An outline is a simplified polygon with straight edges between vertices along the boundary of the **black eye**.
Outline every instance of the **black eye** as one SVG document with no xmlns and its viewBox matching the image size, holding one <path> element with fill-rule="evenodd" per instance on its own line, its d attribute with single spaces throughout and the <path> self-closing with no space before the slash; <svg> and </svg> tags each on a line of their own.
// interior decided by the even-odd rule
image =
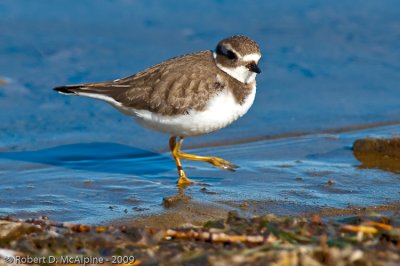
<svg viewBox="0 0 400 266">
<path fill-rule="evenodd" d="M 224 56 L 231 60 L 235 60 L 238 59 L 237 55 L 232 51 L 222 47 L 221 45 L 218 45 L 216 51 L 216 53 Z"/>
<path fill-rule="evenodd" d="M 237 59 L 237 55 L 233 52 L 229 50 L 227 50 L 226 54 L 227 58 L 231 59 L 232 60 Z"/>
</svg>

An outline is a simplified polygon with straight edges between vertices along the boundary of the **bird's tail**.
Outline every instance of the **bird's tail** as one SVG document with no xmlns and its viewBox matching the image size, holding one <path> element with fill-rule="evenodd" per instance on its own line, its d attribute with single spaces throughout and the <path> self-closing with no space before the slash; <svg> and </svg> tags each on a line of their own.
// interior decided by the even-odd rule
<svg viewBox="0 0 400 266">
<path fill-rule="evenodd" d="M 123 92 L 123 89 L 127 89 L 125 87 L 121 88 L 104 85 L 101 83 L 95 84 L 91 84 L 69 85 L 59 86 L 52 89 L 62 94 L 69 95 L 75 95 L 84 96 L 105 101 L 113 105 L 118 106 L 120 105 L 116 99 L 121 92 Z"/>
</svg>

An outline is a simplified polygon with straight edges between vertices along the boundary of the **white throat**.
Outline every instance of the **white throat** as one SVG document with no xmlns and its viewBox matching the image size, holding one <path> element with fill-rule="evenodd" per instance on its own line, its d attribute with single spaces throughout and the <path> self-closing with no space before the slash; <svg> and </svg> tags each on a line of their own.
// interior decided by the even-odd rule
<svg viewBox="0 0 400 266">
<path fill-rule="evenodd" d="M 225 67 L 215 61 L 218 68 L 219 68 L 226 73 L 237 80 L 243 83 L 247 84 L 253 82 L 255 79 L 257 74 L 251 71 L 247 68 L 245 66 L 241 66 L 233 68 L 231 68 Z M 214 53 L 214 60 L 216 57 L 216 53 Z"/>
</svg>

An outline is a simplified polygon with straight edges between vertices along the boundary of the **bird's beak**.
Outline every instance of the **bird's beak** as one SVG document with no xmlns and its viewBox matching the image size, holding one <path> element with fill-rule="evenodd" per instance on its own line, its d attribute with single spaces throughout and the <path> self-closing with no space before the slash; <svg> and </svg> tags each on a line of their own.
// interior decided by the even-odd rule
<svg viewBox="0 0 400 266">
<path fill-rule="evenodd" d="M 261 70 L 258 65 L 254 62 L 247 64 L 246 66 L 249 70 L 258 74 L 262 73 L 261 72 Z"/>
</svg>

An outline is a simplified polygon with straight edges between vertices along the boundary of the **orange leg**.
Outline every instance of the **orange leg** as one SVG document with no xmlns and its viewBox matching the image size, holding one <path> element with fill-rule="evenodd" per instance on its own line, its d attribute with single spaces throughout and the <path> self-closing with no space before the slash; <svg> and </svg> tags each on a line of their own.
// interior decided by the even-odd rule
<svg viewBox="0 0 400 266">
<path fill-rule="evenodd" d="M 212 156 L 200 156 L 181 152 L 181 149 L 184 138 L 180 136 L 178 143 L 176 142 L 177 136 L 172 136 L 169 142 L 171 151 L 176 163 L 179 175 L 178 184 L 183 184 L 194 183 L 189 179 L 187 178 L 182 168 L 180 161 L 180 159 L 193 160 L 206 162 L 211 164 L 224 170 L 233 171 L 239 167 L 232 163 L 221 158 L 216 157 Z"/>
<path fill-rule="evenodd" d="M 174 159 L 176 163 L 177 168 L 179 177 L 178 182 L 177 180 L 178 185 L 185 185 L 193 183 L 186 175 L 184 171 L 183 170 L 180 160 L 180 159 L 177 155 L 179 152 L 179 148 L 180 148 L 176 142 L 176 136 L 172 136 L 169 141 L 170 149 Z"/>
</svg>

